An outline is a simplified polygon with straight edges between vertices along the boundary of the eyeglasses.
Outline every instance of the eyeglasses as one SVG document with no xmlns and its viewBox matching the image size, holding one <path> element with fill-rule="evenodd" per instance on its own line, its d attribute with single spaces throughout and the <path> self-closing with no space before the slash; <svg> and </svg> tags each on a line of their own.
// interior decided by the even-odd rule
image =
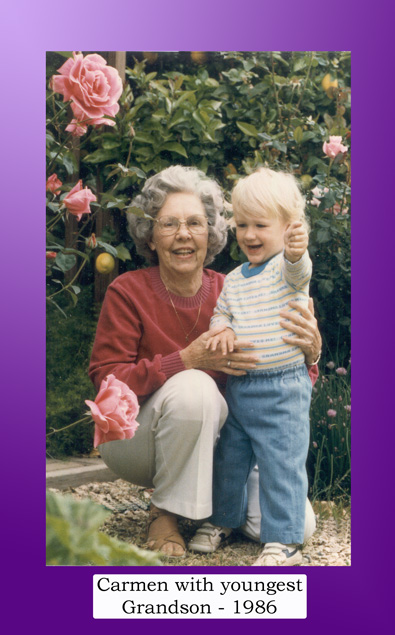
<svg viewBox="0 0 395 635">
<path fill-rule="evenodd" d="M 163 216 L 158 219 L 154 219 L 154 222 L 157 223 L 158 230 L 161 235 L 172 235 L 179 231 L 181 225 L 185 224 L 189 231 L 194 234 L 202 234 L 207 230 L 208 222 L 207 217 L 202 215 L 191 215 L 185 220 L 181 220 L 176 217 L 170 216 Z"/>
</svg>

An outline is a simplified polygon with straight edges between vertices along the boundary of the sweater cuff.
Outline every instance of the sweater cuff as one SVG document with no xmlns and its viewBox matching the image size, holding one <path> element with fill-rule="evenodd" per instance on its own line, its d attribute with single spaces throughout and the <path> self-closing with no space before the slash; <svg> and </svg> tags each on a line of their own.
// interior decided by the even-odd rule
<svg viewBox="0 0 395 635">
<path fill-rule="evenodd" d="M 166 356 L 163 356 L 161 360 L 161 371 L 165 374 L 167 379 L 180 372 L 187 370 L 181 358 L 179 351 L 177 351 Z"/>
</svg>

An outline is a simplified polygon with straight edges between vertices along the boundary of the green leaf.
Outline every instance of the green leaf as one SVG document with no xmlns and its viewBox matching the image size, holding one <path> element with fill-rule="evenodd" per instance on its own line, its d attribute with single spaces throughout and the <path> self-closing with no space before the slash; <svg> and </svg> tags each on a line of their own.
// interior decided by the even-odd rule
<svg viewBox="0 0 395 635">
<path fill-rule="evenodd" d="M 57 160 L 64 165 L 69 175 L 78 174 L 79 167 L 75 156 L 73 152 L 68 152 L 59 155 Z"/>
<path fill-rule="evenodd" d="M 296 143 L 300 144 L 302 142 L 303 138 L 303 131 L 301 127 L 299 125 L 294 131 L 294 138 L 296 142 Z"/>
<path fill-rule="evenodd" d="M 70 289 L 72 288 L 68 288 L 64 290 L 67 291 L 71 297 L 73 304 L 74 308 L 75 307 L 78 301 L 77 295 Z"/>
<path fill-rule="evenodd" d="M 187 153 L 184 147 L 180 144 L 176 142 L 171 142 L 161 146 L 159 151 L 167 151 L 174 152 L 183 156 L 188 159 L 188 157 Z"/>
<path fill-rule="evenodd" d="M 114 198 L 113 200 L 109 200 L 105 207 L 108 209 L 114 208 L 114 207 L 119 209 L 122 210 L 125 206 L 126 199 L 124 198 Z"/>
<path fill-rule="evenodd" d="M 283 143 L 276 139 L 272 142 L 272 146 L 276 149 L 284 153 L 287 153 L 287 144 Z"/>
<path fill-rule="evenodd" d="M 70 254 L 74 254 L 79 256 L 85 259 L 85 260 L 89 260 L 89 256 L 84 252 L 71 248 L 64 248 L 62 252 L 66 255 Z"/>
<path fill-rule="evenodd" d="M 119 245 L 118 245 L 116 249 L 117 253 L 117 257 L 122 261 L 131 260 L 131 256 L 130 251 L 126 248 L 124 244 L 123 243 Z"/>
<path fill-rule="evenodd" d="M 331 279 L 326 279 L 322 280 L 319 280 L 318 285 L 320 291 L 324 297 L 329 295 L 333 292 L 334 288 L 334 284 Z"/>
<path fill-rule="evenodd" d="M 149 144 L 154 145 L 157 143 L 156 139 L 150 134 L 142 132 L 137 132 L 134 138 L 135 141 L 141 143 L 145 143 Z"/>
<path fill-rule="evenodd" d="M 73 52 L 69 51 L 56 51 L 56 53 L 66 58 L 72 58 L 73 56 Z"/>
<path fill-rule="evenodd" d="M 96 164 L 113 160 L 119 155 L 112 150 L 99 149 L 83 158 L 83 162 L 91 164 Z"/>
<path fill-rule="evenodd" d="M 59 210 L 60 204 L 58 203 L 47 203 L 47 207 L 52 211 L 54 212 L 58 212 Z"/>
<path fill-rule="evenodd" d="M 111 245 L 99 239 L 97 239 L 97 245 L 101 247 L 108 253 L 109 253 L 115 257 L 117 257 L 117 250 Z"/>
<path fill-rule="evenodd" d="M 77 260 L 75 255 L 73 254 L 64 254 L 63 252 L 59 252 L 56 257 L 55 262 L 59 269 L 64 272 L 68 271 L 74 267 L 76 263 Z"/>
<path fill-rule="evenodd" d="M 293 67 L 294 72 L 297 72 L 305 68 L 306 66 L 306 62 L 305 58 L 300 58 L 295 61 L 294 68 Z"/>
<path fill-rule="evenodd" d="M 65 496 L 48 491 L 46 498 L 46 533 L 47 565 L 90 565 L 149 566 L 160 565 L 161 561 L 156 553 L 145 551 L 127 543 L 118 540 L 100 532 L 99 529 L 109 514 L 103 507 L 89 500 L 76 501 L 70 496 Z"/>
<path fill-rule="evenodd" d="M 245 122 L 241 122 L 237 121 L 236 123 L 239 129 L 245 134 L 250 136 L 257 137 L 258 133 L 258 131 L 254 125 Z"/>
<path fill-rule="evenodd" d="M 103 149 L 108 150 L 110 150 L 121 146 L 121 142 L 119 141 L 120 140 L 115 138 L 111 140 L 109 139 L 107 139 L 102 141 L 102 145 Z"/>
<path fill-rule="evenodd" d="M 329 241 L 330 239 L 330 232 L 326 229 L 320 229 L 317 233 L 317 241 L 320 243 L 324 243 Z"/>
</svg>

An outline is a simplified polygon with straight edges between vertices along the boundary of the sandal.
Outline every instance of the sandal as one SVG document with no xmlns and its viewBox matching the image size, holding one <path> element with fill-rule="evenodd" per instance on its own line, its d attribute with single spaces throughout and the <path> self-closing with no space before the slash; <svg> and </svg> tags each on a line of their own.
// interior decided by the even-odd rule
<svg viewBox="0 0 395 635">
<path fill-rule="evenodd" d="M 186 551 L 186 545 L 178 529 L 177 519 L 176 515 L 165 510 L 158 508 L 151 503 L 151 507 L 148 524 L 147 547 L 149 550 L 159 551 L 167 557 L 185 557 Z"/>
</svg>

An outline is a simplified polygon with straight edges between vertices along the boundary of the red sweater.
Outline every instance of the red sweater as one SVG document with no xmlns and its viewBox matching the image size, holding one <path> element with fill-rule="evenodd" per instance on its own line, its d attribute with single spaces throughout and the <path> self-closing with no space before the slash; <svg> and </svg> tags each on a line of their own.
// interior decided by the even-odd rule
<svg viewBox="0 0 395 635">
<path fill-rule="evenodd" d="M 164 384 L 167 379 L 179 372 L 186 369 L 178 352 L 186 347 L 185 335 L 159 274 L 159 267 L 152 267 L 123 274 L 115 279 L 107 289 L 98 324 L 89 369 L 89 375 L 98 391 L 102 380 L 109 374 L 114 374 L 116 378 L 127 384 L 137 395 L 140 403 Z M 182 297 L 170 294 L 185 332 L 189 333 L 196 321 L 201 303 L 201 309 L 198 322 L 190 337 L 191 341 L 209 329 L 209 324 L 218 296 L 222 290 L 224 275 L 205 268 L 203 275 L 203 283 L 198 293 L 192 297 Z M 223 373 L 212 371 L 205 371 L 214 378 L 221 390 L 225 389 L 226 377 Z M 318 376 L 318 367 L 309 367 L 309 373 L 313 384 Z"/>
</svg>

